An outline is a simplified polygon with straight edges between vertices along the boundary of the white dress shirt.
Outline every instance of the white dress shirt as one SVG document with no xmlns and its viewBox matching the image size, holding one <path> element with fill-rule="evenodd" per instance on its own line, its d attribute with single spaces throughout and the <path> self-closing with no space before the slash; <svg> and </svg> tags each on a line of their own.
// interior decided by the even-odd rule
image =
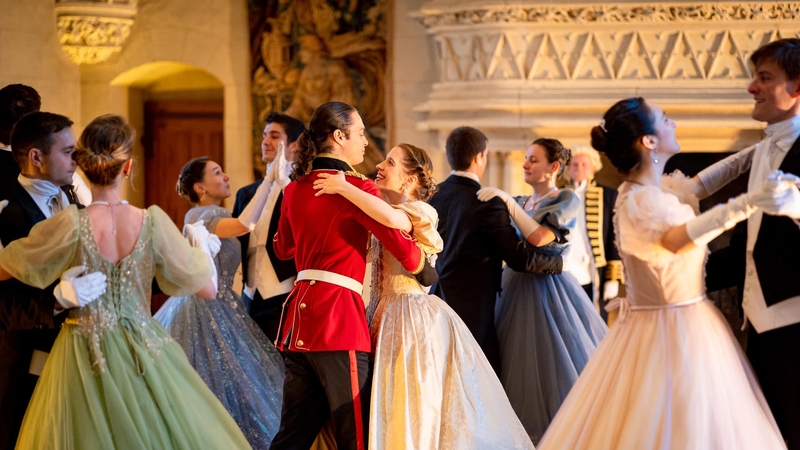
<svg viewBox="0 0 800 450">
<path fill-rule="evenodd" d="M 590 249 L 590 246 L 586 221 L 586 188 L 588 184 L 588 179 L 572 187 L 573 191 L 579 198 L 581 207 L 581 212 L 576 222 L 575 239 L 571 239 L 570 242 L 572 249 L 568 257 L 570 259 L 569 268 L 569 272 L 572 273 L 581 285 L 587 285 L 593 282 L 593 278 L 592 273 L 594 272 L 593 261 L 594 257 Z"/>
<path fill-rule="evenodd" d="M 743 298 L 743 307 L 746 317 L 759 333 L 794 324 L 800 322 L 800 296 L 790 298 L 768 307 L 767 306 L 755 267 L 753 252 L 764 213 L 759 210 L 749 217 L 747 224 L 746 271 Z M 771 172 L 779 168 L 789 150 L 800 135 L 800 116 L 795 116 L 791 119 L 770 125 L 765 130 L 766 137 L 755 147 L 748 185 L 748 192 L 756 191 L 768 177 Z"/>
<path fill-rule="evenodd" d="M 452 170 L 450 175 L 454 175 L 468 178 L 472 179 L 480 184 L 480 178 L 474 173 L 467 171 L 462 171 Z"/>
<path fill-rule="evenodd" d="M 282 281 L 279 280 L 266 250 L 266 245 L 271 245 L 268 234 L 274 209 L 281 191 L 273 181 L 264 181 L 264 183 L 272 183 L 264 210 L 250 236 L 247 252 L 248 264 L 248 270 L 246 275 L 244 291 L 252 299 L 257 289 L 262 298 L 266 299 L 290 292 L 293 288 L 296 276 Z M 286 164 L 287 177 L 292 171 L 292 164 Z"/>
</svg>

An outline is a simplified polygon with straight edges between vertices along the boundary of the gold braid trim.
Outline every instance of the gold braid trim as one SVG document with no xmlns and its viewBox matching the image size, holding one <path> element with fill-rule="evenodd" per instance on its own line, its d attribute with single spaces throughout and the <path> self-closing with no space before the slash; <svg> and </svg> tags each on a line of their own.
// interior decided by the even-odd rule
<svg viewBox="0 0 800 450">
<path fill-rule="evenodd" d="M 618 260 L 610 260 L 607 265 L 605 273 L 605 277 L 607 281 L 618 281 L 624 285 L 624 273 L 623 269 L 622 262 Z"/>
</svg>

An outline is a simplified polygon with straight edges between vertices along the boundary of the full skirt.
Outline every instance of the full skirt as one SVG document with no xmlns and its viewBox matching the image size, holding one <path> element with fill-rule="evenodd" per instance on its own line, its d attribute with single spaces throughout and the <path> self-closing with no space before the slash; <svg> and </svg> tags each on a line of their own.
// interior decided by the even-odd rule
<svg viewBox="0 0 800 450">
<path fill-rule="evenodd" d="M 708 300 L 691 305 L 666 309 L 632 311 L 615 323 L 576 383 L 539 445 L 539 450 L 556 449 L 658 449 L 691 450 L 781 449 L 785 446 L 750 366 L 722 315 Z"/>
<path fill-rule="evenodd" d="M 148 450 L 213 448 L 218 449 L 247 449 L 251 448 L 236 423 L 188 362 L 182 349 L 156 321 L 151 320 L 142 327 L 151 327 L 162 342 L 157 351 L 150 352 L 137 331 L 121 327 L 104 331 L 100 344 L 105 360 L 102 369 L 92 365 L 87 338 L 76 333 L 73 325 L 64 325 L 53 347 L 26 413 L 16 449 L 42 449 L 59 450 L 115 449 Z"/>
<path fill-rule="evenodd" d="M 501 450 L 533 449 L 533 445 L 511 407 L 500 382 L 471 333 L 453 310 L 438 297 L 421 293 L 405 293 L 383 298 L 377 308 L 372 326 L 375 356 L 369 431 L 370 450 L 417 449 L 465 450 L 488 449 Z"/>
<path fill-rule="evenodd" d="M 608 329 L 583 289 L 571 273 L 548 275 L 522 273 L 506 268 L 503 273 L 502 285 L 503 289 L 496 308 L 496 322 L 501 360 L 501 380 L 513 407 L 534 442 L 540 439 Z"/>
<path fill-rule="evenodd" d="M 284 366 L 282 357 L 255 322 L 247 315 L 244 306 L 237 296 L 207 300 L 193 296 L 183 297 L 171 297 L 154 316 L 182 347 L 193 367 L 230 413 L 254 448 L 268 448 L 280 424 Z"/>
</svg>

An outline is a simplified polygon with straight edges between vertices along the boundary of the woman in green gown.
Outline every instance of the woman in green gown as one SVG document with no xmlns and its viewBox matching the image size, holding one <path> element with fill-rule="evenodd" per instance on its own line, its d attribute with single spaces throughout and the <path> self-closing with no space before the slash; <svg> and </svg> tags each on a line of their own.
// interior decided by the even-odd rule
<svg viewBox="0 0 800 450">
<path fill-rule="evenodd" d="M 0 252 L 0 280 L 13 277 L 41 289 L 51 284 L 69 267 L 84 264 L 89 272 L 102 271 L 109 280 L 105 294 L 82 308 L 71 309 L 54 345 L 27 410 L 16 449 L 250 449 L 249 444 L 233 419 L 190 365 L 182 349 L 150 314 L 151 284 L 154 276 L 163 292 L 173 295 L 192 295 L 213 300 L 217 288 L 211 280 L 213 265 L 203 251 L 190 246 L 167 215 L 155 205 L 143 211 L 121 200 L 120 184 L 130 173 L 134 131 L 121 117 L 108 115 L 97 118 L 85 128 L 74 157 L 90 181 L 94 202 L 82 211 L 72 206 L 33 227 L 29 237 L 15 241 Z"/>
</svg>

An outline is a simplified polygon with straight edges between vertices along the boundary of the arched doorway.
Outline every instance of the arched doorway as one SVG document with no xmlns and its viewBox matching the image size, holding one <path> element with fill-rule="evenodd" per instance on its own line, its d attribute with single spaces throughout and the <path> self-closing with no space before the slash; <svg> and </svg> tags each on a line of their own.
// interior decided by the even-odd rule
<svg viewBox="0 0 800 450">
<path fill-rule="evenodd" d="M 139 174 L 135 177 L 128 197 L 146 207 L 155 204 L 162 208 L 180 228 L 183 224 L 184 217 L 191 205 L 176 193 L 175 187 L 181 167 L 192 158 L 206 156 L 222 164 L 224 160 L 223 112 L 224 98 L 224 84 L 212 74 L 188 64 L 164 61 L 140 65 L 121 74 L 111 81 L 111 85 L 124 89 L 130 123 L 136 128 L 140 138 L 135 158 L 141 162 Z"/>
</svg>

